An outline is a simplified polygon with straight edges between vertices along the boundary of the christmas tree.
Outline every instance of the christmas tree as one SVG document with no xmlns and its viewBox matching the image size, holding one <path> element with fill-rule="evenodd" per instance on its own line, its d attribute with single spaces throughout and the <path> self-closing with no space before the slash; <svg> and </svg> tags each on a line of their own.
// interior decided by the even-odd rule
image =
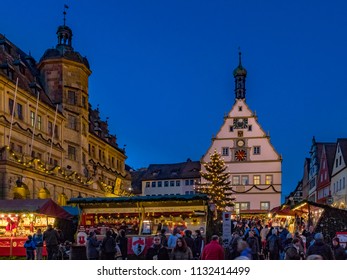
<svg viewBox="0 0 347 280">
<path fill-rule="evenodd" d="M 215 208 L 215 219 L 221 218 L 221 212 L 228 210 L 228 206 L 229 207 L 235 206 L 233 202 L 235 199 L 231 197 L 231 189 L 229 177 L 230 177 L 230 173 L 226 171 L 227 167 L 224 162 L 219 153 L 215 150 L 213 154 L 210 155 L 210 161 L 202 164 L 206 168 L 206 172 L 201 171 L 200 173 L 202 178 L 204 179 L 202 183 L 197 184 L 196 192 L 200 193 L 207 194 L 209 200 L 209 204 Z"/>
</svg>

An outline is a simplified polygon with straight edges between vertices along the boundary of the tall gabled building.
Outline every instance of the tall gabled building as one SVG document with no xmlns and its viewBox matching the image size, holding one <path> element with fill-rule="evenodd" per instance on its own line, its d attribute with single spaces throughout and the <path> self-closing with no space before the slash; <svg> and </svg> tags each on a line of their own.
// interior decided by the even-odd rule
<svg viewBox="0 0 347 280">
<path fill-rule="evenodd" d="M 336 148 L 336 143 L 324 143 L 322 149 L 322 153 L 320 159 L 320 167 L 318 172 L 317 183 L 317 202 L 324 204 L 330 204 L 329 199 L 331 196 L 331 185 L 330 187 L 331 180 L 331 176 L 333 168 L 335 154 Z"/>
<path fill-rule="evenodd" d="M 129 173 L 125 169 L 125 161 L 126 157 L 124 149 L 118 148 L 116 136 L 109 134 L 107 121 L 101 120 L 98 108 L 93 110 L 89 102 L 88 78 L 91 72 L 88 60 L 73 48 L 72 39 L 72 31 L 65 23 L 64 16 L 64 24 L 57 29 L 57 44 L 55 48 L 46 50 L 38 64 L 30 54 L 25 53 L 0 33 L 0 94 L 2 102 L 0 104 L 0 199 L 25 198 L 45 198 L 50 197 L 63 205 L 68 198 L 79 196 L 99 196 L 123 194 L 130 186 L 131 182 Z"/>
<path fill-rule="evenodd" d="M 255 113 L 251 111 L 246 102 L 246 84 L 247 70 L 242 66 L 241 59 L 241 53 L 239 53 L 239 65 L 233 72 L 235 83 L 235 101 L 228 115 L 224 118 L 224 122 L 217 134 L 212 140 L 211 145 L 202 159 L 202 163 L 209 162 L 209 156 L 215 150 L 221 154 L 223 159 L 228 167 L 227 171 L 230 172 L 230 177 L 233 191 L 233 196 L 236 197 L 234 210 L 236 214 L 247 214 L 266 213 L 271 209 L 280 205 L 281 201 L 282 169 L 282 159 L 271 143 L 269 135 L 265 133 L 261 126 Z"/>
<path fill-rule="evenodd" d="M 317 202 L 318 197 L 317 194 L 319 178 L 319 172 L 321 168 L 322 158 L 324 146 L 325 146 L 329 147 L 334 145 L 334 143 L 322 142 L 317 142 L 315 138 L 316 137 L 313 137 L 310 152 L 309 172 L 308 175 L 308 190 L 307 195 L 308 193 L 307 199 L 310 201 Z M 324 153 L 325 157 L 327 156 Z"/>
<path fill-rule="evenodd" d="M 337 139 L 335 156 L 334 157 L 333 167 L 331 177 L 331 194 L 333 199 L 332 202 L 332 206 L 343 209 L 347 209 L 347 138 L 341 138 Z"/>
</svg>

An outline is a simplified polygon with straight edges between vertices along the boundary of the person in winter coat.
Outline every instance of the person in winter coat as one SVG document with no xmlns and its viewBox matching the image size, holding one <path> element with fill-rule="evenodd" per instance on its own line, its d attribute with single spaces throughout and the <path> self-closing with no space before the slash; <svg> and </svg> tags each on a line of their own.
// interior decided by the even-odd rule
<svg viewBox="0 0 347 280">
<path fill-rule="evenodd" d="M 36 248 L 36 260 L 42 260 L 43 241 L 43 235 L 40 228 L 39 228 L 35 234 L 33 236 L 33 240 L 35 244 Z"/>
<path fill-rule="evenodd" d="M 193 259 L 193 255 L 191 249 L 187 245 L 184 238 L 180 237 L 179 237 L 176 242 L 176 245 L 172 253 L 172 259 L 175 260 L 189 260 Z"/>
<path fill-rule="evenodd" d="M 227 259 L 231 260 L 235 259 L 240 256 L 240 252 L 238 250 L 238 243 L 242 238 L 237 234 L 239 233 L 234 232 L 232 235 L 232 237 L 229 243 L 228 252 L 229 250 L 228 254 Z"/>
<path fill-rule="evenodd" d="M 88 257 L 89 260 L 98 260 L 99 258 L 99 249 L 101 242 L 97 240 L 97 238 L 95 232 L 90 232 L 90 233 L 87 239 L 87 243 Z"/>
<path fill-rule="evenodd" d="M 161 240 L 161 244 L 165 247 L 169 246 L 168 245 L 168 240 L 166 236 L 166 229 L 162 228 L 161 231 L 160 236 Z"/>
<path fill-rule="evenodd" d="M 255 234 L 253 230 L 249 231 L 249 236 L 246 241 L 247 242 L 249 247 L 251 251 L 252 258 L 253 260 L 257 260 L 259 259 L 259 255 L 260 251 L 259 241 L 257 237 L 255 237 Z"/>
<path fill-rule="evenodd" d="M 43 234 L 43 240 L 46 244 L 47 254 L 47 259 L 50 260 L 56 259 L 56 257 L 58 254 L 58 244 L 59 236 L 56 230 L 54 229 L 53 229 L 52 225 L 48 225 L 47 228 L 47 229 Z"/>
<path fill-rule="evenodd" d="M 34 252 L 36 248 L 35 243 L 33 240 L 31 235 L 28 235 L 28 238 L 24 244 L 24 248 L 26 249 L 26 259 L 29 260 L 34 260 L 35 258 Z"/>
<path fill-rule="evenodd" d="M 202 252 L 201 260 L 224 260 L 224 251 L 223 247 L 219 244 L 219 238 L 217 235 L 213 235 L 210 243 L 205 246 Z"/>
<path fill-rule="evenodd" d="M 145 258 L 147 260 L 168 260 L 170 259 L 168 249 L 161 244 L 161 240 L 160 236 L 156 235 L 153 239 L 153 244 L 148 249 L 146 253 Z"/>
<path fill-rule="evenodd" d="M 240 238 L 237 243 L 237 249 L 240 254 L 239 256 L 234 259 L 237 260 L 243 260 L 248 259 L 246 260 L 251 260 L 253 259 L 252 255 L 252 251 L 247 242 Z"/>
<path fill-rule="evenodd" d="M 300 260 L 304 259 L 304 253 L 300 248 L 300 240 L 297 238 L 292 239 L 292 244 L 287 244 L 284 249 L 285 255 L 284 259 L 287 260 Z"/>
<path fill-rule="evenodd" d="M 266 245 L 266 237 L 269 232 L 269 228 L 268 225 L 264 225 L 266 226 L 262 228 L 260 232 L 261 241 L 262 249 L 263 254 L 265 255 L 266 251 L 265 253 Z"/>
<path fill-rule="evenodd" d="M 309 227 L 309 230 L 302 233 L 306 238 L 306 249 L 310 248 L 308 247 L 310 246 L 314 243 L 314 239 L 315 233 L 314 228 L 311 224 Z"/>
<path fill-rule="evenodd" d="M 192 237 L 192 231 L 190 230 L 185 230 L 185 234 L 184 239 L 187 245 L 191 250 L 192 251 L 193 251 L 194 245 L 194 239 Z"/>
<path fill-rule="evenodd" d="M 177 239 L 179 238 L 177 237 L 182 237 L 177 228 L 174 228 L 172 234 L 169 236 L 168 241 L 168 248 L 172 250 L 175 248 Z"/>
<path fill-rule="evenodd" d="M 272 232 L 271 236 L 268 237 L 267 242 L 267 250 L 269 253 L 269 259 L 272 260 L 279 260 L 280 255 L 279 257 L 281 247 L 281 243 L 279 238 L 277 234 L 277 229 L 273 229 Z"/>
<path fill-rule="evenodd" d="M 200 259 L 201 255 L 204 245 L 204 241 L 202 236 L 200 230 L 195 230 L 195 235 L 193 249 L 193 258 L 196 259 Z"/>
<path fill-rule="evenodd" d="M 112 233 L 109 229 L 106 233 L 106 235 L 102 242 L 101 246 L 101 250 L 103 255 L 103 259 L 110 260 L 114 260 L 116 251 L 116 242 L 114 238 L 112 237 Z"/>
<path fill-rule="evenodd" d="M 334 237 L 332 240 L 332 247 L 335 259 L 338 260 L 345 260 L 347 259 L 347 255 L 345 249 L 340 245 L 340 241 L 338 237 Z"/>
<path fill-rule="evenodd" d="M 117 242 L 119 246 L 120 252 L 121 250 L 122 259 L 125 260 L 128 258 L 128 238 L 126 236 L 126 231 L 122 229 L 123 230 L 120 230 L 119 236 Z"/>
<path fill-rule="evenodd" d="M 307 257 L 311 255 L 320 255 L 325 260 L 334 260 L 334 255 L 332 250 L 329 245 L 328 245 L 324 242 L 324 238 L 322 233 L 316 233 L 314 237 L 314 242 L 308 249 L 306 253 Z"/>
</svg>

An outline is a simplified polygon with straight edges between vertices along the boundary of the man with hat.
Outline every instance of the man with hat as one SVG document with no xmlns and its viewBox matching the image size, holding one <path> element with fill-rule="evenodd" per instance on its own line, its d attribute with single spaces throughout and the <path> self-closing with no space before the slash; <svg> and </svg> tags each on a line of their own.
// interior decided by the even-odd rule
<svg viewBox="0 0 347 280">
<path fill-rule="evenodd" d="M 328 245 L 324 242 L 324 238 L 322 233 L 319 232 L 314 235 L 314 243 L 308 248 L 307 253 L 306 252 L 307 257 L 311 255 L 319 255 L 325 260 L 334 260 L 334 255 L 332 250 L 329 245 Z"/>
</svg>

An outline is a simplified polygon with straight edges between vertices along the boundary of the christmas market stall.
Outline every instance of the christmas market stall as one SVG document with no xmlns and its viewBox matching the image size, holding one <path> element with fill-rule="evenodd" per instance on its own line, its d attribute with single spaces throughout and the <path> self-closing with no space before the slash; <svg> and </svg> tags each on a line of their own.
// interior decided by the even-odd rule
<svg viewBox="0 0 347 280">
<path fill-rule="evenodd" d="M 29 234 L 32 235 L 39 229 L 43 231 L 46 230 L 48 224 L 52 224 L 53 226 L 57 226 L 64 231 L 64 228 L 69 228 L 72 216 L 51 199 L 19 199 L 15 200 L 0 200 L 0 256 L 25 256 L 26 254 L 23 245 Z M 44 247 L 43 254 L 46 254 Z"/>
<path fill-rule="evenodd" d="M 137 256 L 142 259 L 147 249 L 152 243 L 152 239 L 154 235 L 165 229 L 168 236 L 176 228 L 181 231 L 188 229 L 192 231 L 199 229 L 204 234 L 206 230 L 206 226 L 208 211 L 208 199 L 206 195 L 202 194 L 194 195 L 147 196 L 119 197 L 89 198 L 71 198 L 68 202 L 69 205 L 74 205 L 80 208 L 81 212 L 77 237 L 81 234 L 85 234 L 82 241 L 85 242 L 86 235 L 91 231 L 97 232 L 98 239 L 102 239 L 105 235 L 107 230 L 112 229 L 116 231 L 124 229 L 128 237 L 128 254 Z M 81 243 L 78 239 L 76 243 Z"/>
<path fill-rule="evenodd" d="M 298 216 L 299 210 L 296 212 L 292 210 L 290 205 L 286 204 L 282 204 L 282 205 L 272 208 L 268 216 L 268 219 L 272 226 L 281 226 L 283 227 L 288 226 L 289 231 L 293 233 L 296 229 L 296 221 Z"/>
<path fill-rule="evenodd" d="M 337 235 L 347 234 L 347 210 L 335 208 L 328 205 L 318 203 L 310 201 L 305 200 L 292 207 L 292 211 L 297 212 L 297 220 L 296 224 L 299 228 L 303 222 L 308 226 L 313 225 L 315 232 L 322 232 L 326 239 L 331 239 Z"/>
</svg>

